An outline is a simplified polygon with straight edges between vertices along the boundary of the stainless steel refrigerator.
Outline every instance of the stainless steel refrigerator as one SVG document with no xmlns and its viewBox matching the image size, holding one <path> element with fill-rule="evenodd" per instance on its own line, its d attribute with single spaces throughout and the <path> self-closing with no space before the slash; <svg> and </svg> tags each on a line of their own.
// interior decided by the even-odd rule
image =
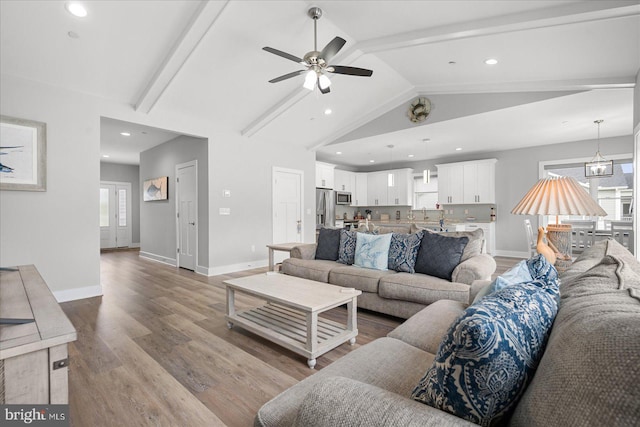
<svg viewBox="0 0 640 427">
<path fill-rule="evenodd" d="M 332 190 L 317 188 L 316 191 L 316 230 L 325 227 L 335 227 L 335 198 L 334 191 Z"/>
</svg>

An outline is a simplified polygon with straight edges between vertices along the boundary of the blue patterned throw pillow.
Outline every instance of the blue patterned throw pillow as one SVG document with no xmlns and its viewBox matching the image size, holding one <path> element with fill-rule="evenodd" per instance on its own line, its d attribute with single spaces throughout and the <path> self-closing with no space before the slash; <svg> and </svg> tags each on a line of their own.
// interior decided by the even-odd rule
<svg viewBox="0 0 640 427">
<path fill-rule="evenodd" d="M 338 258 L 338 262 L 343 264 L 352 265 L 354 262 L 356 247 L 357 231 L 349 231 L 341 228 L 340 233 L 340 238 Z"/>
<path fill-rule="evenodd" d="M 549 285 L 559 286 L 559 282 L 558 273 L 554 266 L 548 262 L 548 260 L 543 255 L 539 254 L 536 256 L 531 258 L 526 261 L 529 271 L 533 279 L 537 280 L 541 280 Z"/>
<path fill-rule="evenodd" d="M 452 325 L 440 345 L 433 364 L 414 390 L 411 396 L 416 400 L 484 426 L 495 425 L 508 417 L 532 377 L 543 354 L 551 326 L 557 312 L 557 301 L 559 297 L 557 282 L 548 284 L 539 279 L 528 283 L 515 284 L 488 296 L 465 310 Z"/>
<path fill-rule="evenodd" d="M 361 267 L 370 268 L 380 270 L 388 270 L 388 259 L 390 243 L 392 234 L 375 235 L 360 233 L 357 238 L 354 265 Z"/>
<path fill-rule="evenodd" d="M 400 272 L 415 273 L 415 264 L 418 252 L 424 232 L 422 231 L 414 234 L 404 234 L 392 233 L 392 235 L 389 252 L 388 269 Z"/>
</svg>

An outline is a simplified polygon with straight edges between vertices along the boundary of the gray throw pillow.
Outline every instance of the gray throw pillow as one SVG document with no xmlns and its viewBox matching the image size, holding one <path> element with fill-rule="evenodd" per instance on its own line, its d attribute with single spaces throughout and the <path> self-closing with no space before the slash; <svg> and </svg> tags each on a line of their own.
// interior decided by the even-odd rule
<svg viewBox="0 0 640 427">
<path fill-rule="evenodd" d="M 435 233 L 450 237 L 468 237 L 469 241 L 464 250 L 461 260 L 463 262 L 472 257 L 481 254 L 484 241 L 484 231 L 480 227 L 473 231 L 459 231 L 437 232 L 427 229 L 425 229 L 414 224 L 412 224 L 410 233 L 415 233 L 418 231 L 423 230 L 426 232 Z"/>
<path fill-rule="evenodd" d="M 334 229 L 324 228 L 319 231 L 317 246 L 315 255 L 315 259 L 322 260 L 328 260 L 337 261 L 338 257 L 340 240 L 340 229 Z"/>
<path fill-rule="evenodd" d="M 415 266 L 416 273 L 421 273 L 451 281 L 453 271 L 457 266 L 460 263 L 464 249 L 469 241 L 469 237 L 450 237 L 435 233 L 425 233 L 422 239 Z"/>
</svg>

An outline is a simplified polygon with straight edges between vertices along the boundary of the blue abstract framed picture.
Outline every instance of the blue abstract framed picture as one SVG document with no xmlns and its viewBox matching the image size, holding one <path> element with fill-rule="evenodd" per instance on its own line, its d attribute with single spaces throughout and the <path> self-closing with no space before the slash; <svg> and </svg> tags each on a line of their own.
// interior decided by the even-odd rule
<svg viewBox="0 0 640 427">
<path fill-rule="evenodd" d="M 168 175 L 163 177 L 155 178 L 153 179 L 145 180 L 143 184 L 143 200 L 146 201 L 168 200 Z"/>
<path fill-rule="evenodd" d="M 0 116 L 0 190 L 46 191 L 46 123 L 4 116 Z"/>
</svg>

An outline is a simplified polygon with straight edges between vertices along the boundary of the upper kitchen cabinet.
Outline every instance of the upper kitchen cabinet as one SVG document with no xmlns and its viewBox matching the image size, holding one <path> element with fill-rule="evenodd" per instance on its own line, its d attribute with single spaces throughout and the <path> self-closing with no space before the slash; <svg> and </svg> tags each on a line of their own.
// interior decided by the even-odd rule
<svg viewBox="0 0 640 427">
<path fill-rule="evenodd" d="M 368 206 L 368 173 L 355 173 L 355 188 L 352 194 L 352 206 Z"/>
<path fill-rule="evenodd" d="M 495 168 L 496 158 L 468 163 L 464 165 L 463 178 L 464 176 L 464 204 L 470 204 L 476 203 L 480 204 L 495 203 Z"/>
<path fill-rule="evenodd" d="M 413 169 L 399 169 L 368 173 L 367 186 L 367 197 L 369 206 L 411 206 L 413 201 Z"/>
<path fill-rule="evenodd" d="M 320 162 L 316 162 L 316 187 L 321 188 L 334 189 L 334 173 L 335 165 Z"/>
<path fill-rule="evenodd" d="M 448 164 L 444 165 L 436 165 L 438 169 L 438 196 L 440 204 L 462 204 L 464 199 L 463 182 L 463 166 L 456 164 Z"/>
<path fill-rule="evenodd" d="M 356 186 L 356 174 L 353 172 L 335 169 L 334 174 L 334 190 L 347 192 L 354 193 Z"/>
<path fill-rule="evenodd" d="M 486 204 L 495 203 L 495 165 L 498 159 L 487 159 L 483 160 L 438 165 L 438 192 L 441 204 Z"/>
</svg>

